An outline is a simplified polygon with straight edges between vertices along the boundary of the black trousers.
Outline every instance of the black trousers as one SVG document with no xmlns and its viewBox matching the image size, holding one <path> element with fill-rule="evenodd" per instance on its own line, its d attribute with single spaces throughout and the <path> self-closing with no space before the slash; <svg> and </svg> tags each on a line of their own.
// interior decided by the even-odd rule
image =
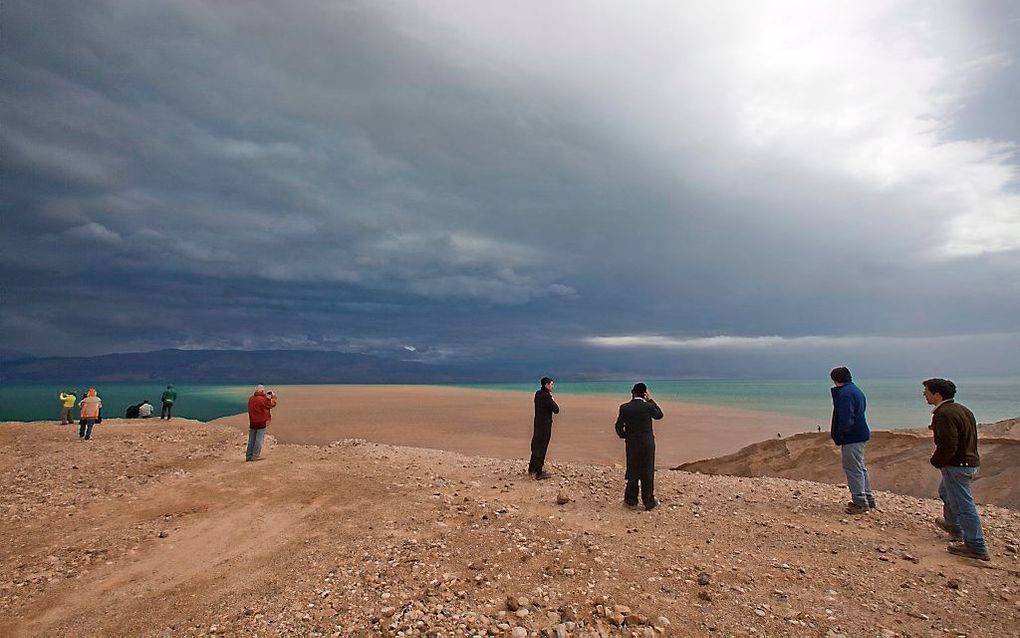
<svg viewBox="0 0 1020 638">
<path fill-rule="evenodd" d="M 654 471 L 648 473 L 642 478 L 627 480 L 624 496 L 624 499 L 627 504 L 634 505 L 638 504 L 639 486 L 640 484 L 641 500 L 646 507 L 654 502 Z"/>
<path fill-rule="evenodd" d="M 168 421 L 172 417 L 173 403 L 171 402 L 163 402 L 161 409 L 161 419 L 165 417 Z"/>
<path fill-rule="evenodd" d="M 528 472 L 533 474 L 542 472 L 547 451 L 551 436 L 552 423 L 535 423 L 533 437 L 531 443 L 531 455 Z"/>
</svg>

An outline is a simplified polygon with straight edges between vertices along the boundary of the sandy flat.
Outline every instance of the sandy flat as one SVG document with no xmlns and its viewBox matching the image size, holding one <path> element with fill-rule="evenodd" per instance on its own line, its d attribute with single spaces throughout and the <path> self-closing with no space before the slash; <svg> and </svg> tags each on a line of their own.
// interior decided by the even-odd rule
<svg viewBox="0 0 1020 638">
<path fill-rule="evenodd" d="M 275 388 L 281 400 L 274 413 L 270 432 L 282 443 L 323 444 L 346 438 L 359 438 L 378 443 L 440 449 L 466 454 L 508 459 L 528 458 L 534 409 L 531 393 L 430 386 L 328 386 L 286 386 Z M 666 418 L 656 423 L 657 466 L 663 467 L 731 453 L 751 443 L 816 429 L 816 420 L 770 413 L 692 403 L 660 401 Z M 626 397 L 587 395 L 556 395 L 561 411 L 555 418 L 547 462 L 624 463 L 624 444 L 616 436 L 613 428 L 619 405 Z M 247 429 L 247 415 L 235 415 L 218 421 Z"/>
</svg>

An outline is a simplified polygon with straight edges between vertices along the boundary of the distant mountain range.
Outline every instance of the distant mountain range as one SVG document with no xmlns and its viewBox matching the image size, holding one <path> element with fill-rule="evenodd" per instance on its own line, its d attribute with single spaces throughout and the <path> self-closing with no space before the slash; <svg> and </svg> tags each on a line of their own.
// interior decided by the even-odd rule
<svg viewBox="0 0 1020 638">
<path fill-rule="evenodd" d="M 162 383 L 292 383 L 437 383 L 482 382 L 496 380 L 479 378 L 478 372 L 453 367 L 340 352 L 287 350 L 251 351 L 168 349 L 154 352 L 113 354 L 91 357 L 55 357 L 37 358 L 11 351 L 0 351 L 0 383 L 58 382 L 69 379 L 87 379 L 91 382 Z"/>
</svg>

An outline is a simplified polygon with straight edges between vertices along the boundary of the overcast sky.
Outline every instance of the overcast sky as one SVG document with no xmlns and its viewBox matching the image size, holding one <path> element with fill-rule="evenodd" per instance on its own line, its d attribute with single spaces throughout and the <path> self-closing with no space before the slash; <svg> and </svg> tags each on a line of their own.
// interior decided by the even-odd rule
<svg viewBox="0 0 1020 638">
<path fill-rule="evenodd" d="M 535 362 L 536 375 L 588 370 L 603 374 L 813 376 L 845 362 L 861 375 L 1020 373 L 1020 4 L 1013 2 L 499 2 L 165 2 L 128 0 L 84 3 L 7 1 L 2 8 L 0 139 L 3 165 L 0 346 L 37 354 L 91 354 L 164 348 L 331 349 L 430 361 L 492 365 Z"/>
</svg>

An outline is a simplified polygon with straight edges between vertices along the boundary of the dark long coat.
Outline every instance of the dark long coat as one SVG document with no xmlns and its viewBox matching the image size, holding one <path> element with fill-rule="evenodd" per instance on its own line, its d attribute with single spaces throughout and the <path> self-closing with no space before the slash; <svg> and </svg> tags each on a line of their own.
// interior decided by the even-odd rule
<svg viewBox="0 0 1020 638">
<path fill-rule="evenodd" d="M 663 412 L 653 400 L 645 401 L 639 398 L 635 398 L 621 405 L 615 427 L 618 437 L 626 439 L 626 451 L 627 465 L 626 480 L 644 479 L 654 474 L 655 454 L 655 442 L 652 424 L 653 419 L 663 419 Z"/>
</svg>

